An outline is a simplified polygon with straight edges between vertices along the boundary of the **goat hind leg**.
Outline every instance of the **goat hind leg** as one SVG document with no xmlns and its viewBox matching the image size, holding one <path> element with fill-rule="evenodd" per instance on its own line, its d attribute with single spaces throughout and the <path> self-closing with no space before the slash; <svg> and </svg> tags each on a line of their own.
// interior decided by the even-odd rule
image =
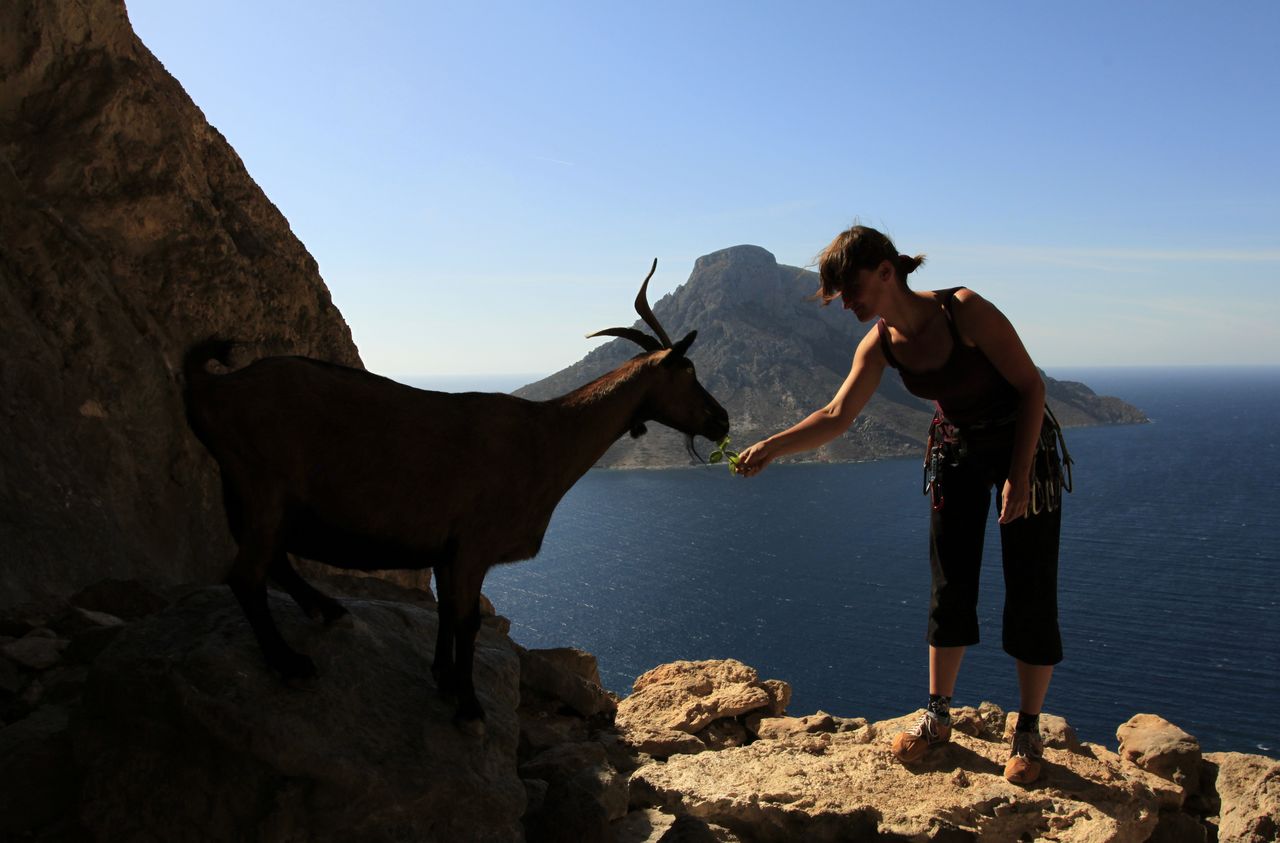
<svg viewBox="0 0 1280 843">
<path fill-rule="evenodd" d="M 455 641 L 455 603 L 452 572 L 448 565 L 440 564 L 435 567 L 438 623 L 437 638 L 433 663 L 431 671 L 440 695 L 447 698 L 453 698 L 456 692 Z"/>
<path fill-rule="evenodd" d="M 285 552 L 281 551 L 275 555 L 268 570 L 269 576 L 290 594 L 306 615 L 315 620 L 330 624 L 349 617 L 348 610 L 336 600 L 321 592 L 301 577 Z"/>
<path fill-rule="evenodd" d="M 310 658 L 293 650 L 282 637 L 269 612 L 266 587 L 266 572 L 273 554 L 269 544 L 250 540 L 242 542 L 228 580 L 231 589 L 240 604 L 253 631 L 269 667 L 281 673 L 286 680 L 308 679 L 316 675 L 315 665 Z"/>
<path fill-rule="evenodd" d="M 463 571 L 458 577 L 455 606 L 457 635 L 456 644 L 456 674 L 459 702 L 455 720 L 465 731 L 478 735 L 484 732 L 484 712 L 475 692 L 473 676 L 476 637 L 481 624 L 479 600 L 485 571 L 481 567 L 478 572 Z"/>
</svg>

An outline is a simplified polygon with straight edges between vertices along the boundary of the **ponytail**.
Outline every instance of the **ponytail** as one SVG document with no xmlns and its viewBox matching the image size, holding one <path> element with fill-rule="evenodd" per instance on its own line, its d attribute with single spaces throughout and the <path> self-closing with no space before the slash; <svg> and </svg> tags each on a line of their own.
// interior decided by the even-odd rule
<svg viewBox="0 0 1280 843">
<path fill-rule="evenodd" d="M 926 257 L 924 254 L 917 255 L 913 257 L 902 254 L 898 254 L 895 260 L 895 267 L 899 279 L 905 286 L 906 280 L 906 276 L 917 269 L 924 264 Z"/>
</svg>

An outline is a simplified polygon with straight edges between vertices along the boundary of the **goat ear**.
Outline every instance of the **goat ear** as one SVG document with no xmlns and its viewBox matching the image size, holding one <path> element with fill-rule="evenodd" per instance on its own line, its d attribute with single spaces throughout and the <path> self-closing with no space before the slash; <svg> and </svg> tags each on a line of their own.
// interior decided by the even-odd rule
<svg viewBox="0 0 1280 843">
<path fill-rule="evenodd" d="M 697 331 L 694 330 L 673 345 L 671 354 L 666 358 L 671 361 L 684 357 L 697 336 Z"/>
</svg>

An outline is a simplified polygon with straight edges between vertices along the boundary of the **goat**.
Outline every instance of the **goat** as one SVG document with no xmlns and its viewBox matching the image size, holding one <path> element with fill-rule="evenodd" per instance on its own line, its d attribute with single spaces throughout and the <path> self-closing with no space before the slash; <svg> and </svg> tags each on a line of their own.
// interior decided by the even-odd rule
<svg viewBox="0 0 1280 843">
<path fill-rule="evenodd" d="M 728 414 L 699 382 L 687 354 L 696 330 L 673 345 L 647 303 L 647 285 L 657 265 L 655 260 L 634 305 L 657 339 L 635 328 L 610 328 L 587 336 L 623 336 L 645 350 L 598 379 L 557 398 L 540 402 L 497 393 L 444 393 L 417 389 L 362 370 L 297 356 L 267 357 L 224 375 L 207 371 L 209 360 L 227 364 L 233 341 L 210 339 L 189 348 L 183 361 L 187 423 L 220 467 L 226 517 L 238 549 L 228 580 L 269 665 L 287 680 L 310 679 L 316 672 L 312 659 L 289 648 L 268 612 L 266 578 L 286 589 L 306 614 L 329 624 L 345 616 L 346 608 L 305 581 L 292 566 L 288 553 L 352 570 L 434 569 L 440 618 L 432 674 L 442 695 L 458 697 L 456 720 L 467 731 L 482 733 L 484 714 L 473 687 L 474 644 L 480 623 L 479 600 L 484 577 L 491 566 L 536 556 L 556 505 L 570 488 L 622 434 L 642 435 L 645 421 L 654 420 L 685 433 L 691 453 L 695 434 L 717 441 L 729 432 Z"/>
</svg>

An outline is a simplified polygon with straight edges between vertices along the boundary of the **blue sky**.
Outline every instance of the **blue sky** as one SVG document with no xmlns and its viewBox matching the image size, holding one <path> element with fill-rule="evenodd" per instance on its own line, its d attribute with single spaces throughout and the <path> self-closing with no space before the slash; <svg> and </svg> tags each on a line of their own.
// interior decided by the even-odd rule
<svg viewBox="0 0 1280 843">
<path fill-rule="evenodd" d="M 785 264 L 802 266 L 855 218 L 889 232 L 903 251 L 928 253 L 929 263 L 912 282 L 921 287 L 972 286 L 1010 315 L 1037 363 L 1045 368 L 1105 365 L 1280 364 L 1280 62 L 1275 49 L 1280 3 L 557 3 L 322 2 L 127 0 L 134 29 L 232 144 L 315 258 L 370 370 L 394 376 L 552 372 L 575 361 L 601 340 L 583 340 L 590 330 L 632 322 L 631 300 L 653 257 L 660 259 L 651 301 L 686 281 L 697 256 L 744 242 L 763 246 Z"/>
</svg>

